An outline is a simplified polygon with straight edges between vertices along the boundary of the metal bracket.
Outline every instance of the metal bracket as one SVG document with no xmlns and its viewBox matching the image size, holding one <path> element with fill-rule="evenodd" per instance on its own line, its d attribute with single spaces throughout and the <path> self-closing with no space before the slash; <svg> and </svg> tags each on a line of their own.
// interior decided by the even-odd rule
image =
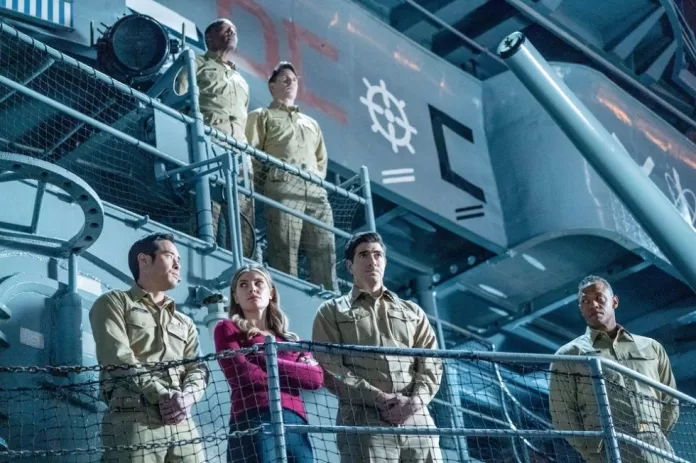
<svg viewBox="0 0 696 463">
<path fill-rule="evenodd" d="M 18 224 L 0 223 L 0 244 L 13 248 L 26 250 L 51 257 L 67 258 L 71 254 L 79 254 L 94 244 L 102 233 L 104 222 L 104 212 L 101 200 L 91 187 L 78 176 L 59 166 L 27 156 L 4 152 L 0 152 L 0 183 L 4 182 L 24 180 L 36 180 L 39 184 L 33 212 L 32 224 L 28 226 Z M 69 196 L 71 200 L 81 208 L 85 219 L 82 227 L 72 238 L 65 240 L 38 235 L 38 220 L 43 202 L 46 185 L 55 186 Z"/>
<path fill-rule="evenodd" d="M 203 255 L 207 255 L 206 256 L 211 254 L 218 250 L 218 244 L 214 242 L 213 243 L 209 243 L 207 246 L 199 248 L 199 252 Z"/>
<path fill-rule="evenodd" d="M 148 224 L 150 219 L 148 215 L 144 215 L 139 219 L 126 221 L 126 223 L 136 229 L 140 229 Z"/>
</svg>

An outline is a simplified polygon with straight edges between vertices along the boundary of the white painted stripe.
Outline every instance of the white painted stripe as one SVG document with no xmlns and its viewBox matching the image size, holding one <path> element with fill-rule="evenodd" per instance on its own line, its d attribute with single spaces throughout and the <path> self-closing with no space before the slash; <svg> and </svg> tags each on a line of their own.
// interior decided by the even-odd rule
<svg viewBox="0 0 696 463">
<path fill-rule="evenodd" d="M 36 3 L 37 0 L 30 0 L 30 4 L 29 15 L 33 17 L 35 17 L 37 12 Z"/>
<path fill-rule="evenodd" d="M 60 24 L 60 0 L 53 0 L 52 21 L 52 22 Z"/>
<path fill-rule="evenodd" d="M 77 281 L 77 288 L 86 292 L 99 296 L 103 293 L 102 287 L 100 282 L 91 278 L 86 277 L 78 274 Z"/>
<path fill-rule="evenodd" d="M 25 10 L 25 0 L 20 0 L 18 1 L 17 12 L 24 14 Z"/>
<path fill-rule="evenodd" d="M 382 183 L 385 184 L 400 183 L 404 183 L 415 182 L 415 176 L 404 176 L 402 177 L 391 177 L 383 179 Z"/>
<path fill-rule="evenodd" d="M 49 0 L 41 0 L 41 18 L 45 20 L 49 20 L 48 13 L 48 4 Z"/>
<path fill-rule="evenodd" d="M 398 175 L 411 174 L 415 171 L 414 170 L 413 168 L 404 168 L 400 169 L 397 169 L 385 170 L 381 172 L 383 176 L 394 175 Z"/>
<path fill-rule="evenodd" d="M 65 22 L 65 26 L 71 27 L 73 26 L 72 21 L 72 11 L 71 13 L 72 4 L 67 2 L 63 3 L 64 10 Z"/>
<path fill-rule="evenodd" d="M 44 339 L 44 335 L 40 332 L 29 329 L 24 327 L 20 327 L 19 340 L 20 343 L 37 349 L 44 349 L 45 344 Z"/>
<path fill-rule="evenodd" d="M 645 161 L 642 167 L 641 168 L 646 175 L 649 176 L 652 172 L 655 166 L 655 164 L 651 157 L 649 156 Z"/>
</svg>

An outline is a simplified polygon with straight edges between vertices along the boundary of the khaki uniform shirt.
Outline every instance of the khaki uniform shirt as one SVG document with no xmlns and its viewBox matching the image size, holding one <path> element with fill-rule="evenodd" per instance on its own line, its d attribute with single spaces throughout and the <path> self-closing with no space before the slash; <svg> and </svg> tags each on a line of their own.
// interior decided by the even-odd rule
<svg viewBox="0 0 696 463">
<path fill-rule="evenodd" d="M 614 426 L 617 430 L 649 442 L 656 442 L 649 436 L 642 438 L 642 434 L 659 433 L 666 435 L 674 426 L 679 416 L 679 408 L 676 399 L 630 377 L 625 377 L 611 368 L 604 368 L 603 373 L 609 398 Z M 615 339 L 611 339 L 606 333 L 588 328 L 586 333 L 560 348 L 556 355 L 595 355 L 607 358 L 672 388 L 677 388 L 669 360 L 663 347 L 653 339 L 632 334 L 621 327 Z M 551 365 L 549 400 L 550 410 L 554 427 L 561 430 L 601 430 L 600 414 L 593 388 L 588 364 L 558 362 Z M 597 454 L 603 452 L 601 438 L 574 437 L 567 440 L 587 460 L 595 460 Z"/>
<path fill-rule="evenodd" d="M 297 106 L 290 106 L 274 101 L 268 108 L 260 108 L 250 113 L 248 117 L 246 129 L 246 136 L 250 145 L 299 168 L 313 173 L 322 178 L 326 177 L 328 157 L 321 129 L 318 123 L 310 117 L 300 112 Z"/>
<path fill-rule="evenodd" d="M 197 329 L 191 318 L 177 311 L 173 300 L 168 298 L 161 307 L 154 303 L 150 294 L 136 285 L 128 291 L 111 291 L 100 296 L 92 307 L 89 316 L 96 347 L 97 360 L 100 365 L 135 365 L 127 370 L 100 371 L 101 396 L 111 405 L 117 407 L 134 405 L 143 398 L 148 404 L 157 405 L 160 397 L 167 396 L 170 390 L 187 391 L 193 392 L 197 402 L 201 398 L 208 383 L 209 371 L 204 363 L 195 362 L 171 367 L 144 367 L 139 364 L 145 363 L 175 361 L 194 358 L 200 355 Z"/>
<path fill-rule="evenodd" d="M 391 347 L 437 349 L 436 337 L 424 312 L 416 303 L 401 300 L 391 291 L 386 290 L 376 299 L 369 294 L 354 287 L 351 293 L 324 303 L 320 306 L 314 322 L 312 340 L 318 342 Z M 325 371 L 325 387 L 337 396 L 342 404 L 361 404 L 374 407 L 376 398 L 380 392 L 405 394 L 410 396 L 419 395 L 427 405 L 438 391 L 442 374 L 441 359 L 360 353 L 342 355 L 317 353 L 316 358 Z"/>
<path fill-rule="evenodd" d="M 205 123 L 233 136 L 237 141 L 246 142 L 245 131 L 249 102 L 249 85 L 236 69 L 235 64 L 223 61 L 218 55 L 208 52 L 196 57 L 196 79 L 199 90 L 199 100 L 200 110 L 203 115 Z M 183 71 L 177 76 L 176 87 L 177 93 L 182 94 L 188 90 L 187 72 Z M 232 133 L 222 127 L 230 122 L 232 126 Z"/>
</svg>

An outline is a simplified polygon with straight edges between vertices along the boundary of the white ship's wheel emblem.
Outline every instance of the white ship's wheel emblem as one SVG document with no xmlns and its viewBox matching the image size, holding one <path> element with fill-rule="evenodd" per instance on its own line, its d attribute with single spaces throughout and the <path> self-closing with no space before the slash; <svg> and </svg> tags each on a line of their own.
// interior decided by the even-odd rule
<svg viewBox="0 0 696 463">
<path fill-rule="evenodd" d="M 384 81 L 380 80 L 380 85 L 371 85 L 367 79 L 363 77 L 363 81 L 367 88 L 367 92 L 366 96 L 360 98 L 361 103 L 367 107 L 373 123 L 371 127 L 372 131 L 376 133 L 378 132 L 391 143 L 394 153 L 398 153 L 399 147 L 405 147 L 414 155 L 415 151 L 411 143 L 411 136 L 418 133 L 416 129 L 410 125 L 405 110 L 405 101 L 396 99 L 387 89 Z M 382 105 L 379 105 L 374 99 L 381 94 Z M 386 124 L 382 124 L 382 120 L 386 120 Z M 399 131 L 401 136 L 397 136 L 397 130 Z"/>
</svg>

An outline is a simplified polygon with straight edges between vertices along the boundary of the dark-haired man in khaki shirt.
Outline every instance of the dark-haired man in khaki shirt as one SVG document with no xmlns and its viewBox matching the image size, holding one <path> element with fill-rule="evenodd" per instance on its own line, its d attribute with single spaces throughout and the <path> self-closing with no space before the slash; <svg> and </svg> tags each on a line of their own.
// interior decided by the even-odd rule
<svg viewBox="0 0 696 463">
<path fill-rule="evenodd" d="M 602 278 L 591 276 L 584 279 L 579 286 L 580 311 L 588 326 L 584 334 L 559 349 L 557 355 L 595 355 L 607 358 L 672 388 L 677 388 L 669 360 L 663 347 L 653 339 L 632 334 L 616 323 L 615 312 L 619 301 L 608 282 Z M 676 423 L 679 415 L 679 407 L 676 399 L 653 388 L 642 382 L 623 375 L 609 368 L 603 370 L 614 426 L 618 432 L 628 434 L 669 453 L 674 452 L 666 437 Z M 554 427 L 561 430 L 594 431 L 602 430 L 599 410 L 589 369 L 586 363 L 555 362 L 551 366 L 549 405 Z M 568 441 L 588 463 L 607 461 L 605 444 L 602 438 L 568 437 Z M 653 453 L 620 441 L 619 446 L 623 461 L 659 463 L 667 460 Z"/>
<path fill-rule="evenodd" d="M 298 78 L 291 63 L 283 62 L 276 67 L 269 79 L 269 87 L 273 100 L 268 108 L 259 108 L 248 115 L 246 134 L 250 145 L 294 166 L 314 174 L 323 179 L 326 175 L 328 158 L 321 129 L 316 121 L 299 110 L 295 103 L 298 87 Z M 273 207 L 266 205 L 265 212 L 267 222 L 268 262 L 272 267 L 294 276 L 298 276 L 298 253 L 301 249 L 307 257 L 309 281 L 331 290 L 335 289 L 336 273 L 335 241 L 333 233 Z M 333 214 L 325 188 L 309 182 L 280 169 L 268 165 L 262 169 L 257 166 L 257 186 L 263 194 L 280 203 L 333 227 Z"/>
<path fill-rule="evenodd" d="M 131 366 L 129 368 L 100 371 L 100 388 L 102 397 L 109 407 L 103 419 L 102 438 L 104 447 L 139 445 L 145 446 L 153 442 L 170 443 L 152 450 L 106 451 L 102 461 L 117 463 L 133 462 L 152 463 L 167 462 L 200 463 L 206 461 L 201 444 L 177 445 L 177 441 L 196 439 L 199 435 L 191 415 L 191 409 L 202 397 L 208 382 L 209 370 L 203 362 L 175 363 L 200 356 L 197 329 L 190 317 L 177 311 L 174 301 L 163 292 L 176 286 L 179 279 L 179 256 L 171 234 L 152 234 L 135 243 L 129 253 L 129 264 L 137 284 L 127 291 L 113 290 L 99 297 L 90 310 L 89 318 L 95 343 L 98 363 L 103 366 Z M 167 366 L 142 366 L 159 362 L 176 362 Z"/>
<path fill-rule="evenodd" d="M 242 143 L 247 143 L 245 132 L 250 94 L 249 87 L 246 81 L 238 71 L 232 59 L 238 43 L 236 26 L 227 19 L 217 19 L 206 28 L 205 37 L 207 50 L 205 54 L 196 57 L 196 80 L 199 92 L 199 103 L 204 123 Z M 243 252 L 245 257 L 250 257 L 253 246 L 253 234 L 251 228 L 254 223 L 253 201 L 245 195 L 239 195 L 240 213 L 247 219 L 242 221 L 242 232 Z M 216 240 L 222 205 L 214 200 L 212 204 L 213 234 Z M 186 72 L 181 72 L 177 78 L 176 85 L 177 93 L 182 94 L 188 90 L 188 81 Z M 251 174 L 252 163 L 246 154 L 243 158 Z M 230 244 L 225 237 L 228 248 Z"/>
<path fill-rule="evenodd" d="M 369 232 L 354 236 L 346 245 L 345 256 L 348 267 L 354 278 L 354 286 L 351 293 L 326 302 L 320 306 L 314 321 L 312 340 L 318 342 L 386 347 L 437 349 L 436 337 L 425 313 L 416 303 L 402 300 L 383 286 L 383 274 L 386 264 L 385 247 L 378 234 Z M 316 357 L 325 372 L 325 387 L 339 398 L 337 424 L 352 426 L 435 426 L 427 407 L 439 389 L 442 373 L 442 362 L 436 358 L 395 356 L 378 354 L 356 353 L 352 355 L 325 354 L 316 352 Z M 349 433 L 338 433 L 337 444 L 343 463 L 375 462 L 398 463 L 434 463 L 442 460 L 438 436 L 373 435 Z"/>
</svg>

